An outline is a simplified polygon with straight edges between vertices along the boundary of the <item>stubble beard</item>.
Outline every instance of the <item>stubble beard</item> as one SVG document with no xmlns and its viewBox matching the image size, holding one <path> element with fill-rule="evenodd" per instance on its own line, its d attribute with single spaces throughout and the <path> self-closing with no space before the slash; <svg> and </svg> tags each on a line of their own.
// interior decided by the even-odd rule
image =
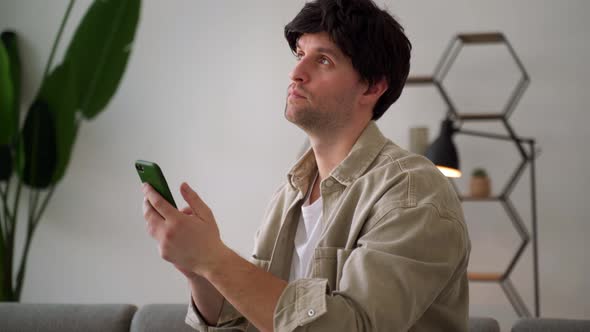
<svg viewBox="0 0 590 332">
<path fill-rule="evenodd" d="M 347 120 L 346 113 L 341 113 L 334 110 L 330 111 L 324 109 L 320 107 L 315 107 L 308 105 L 301 105 L 289 104 L 288 98 L 285 107 L 284 115 L 287 120 L 296 125 L 309 134 L 325 132 L 326 131 L 341 128 Z"/>
<path fill-rule="evenodd" d="M 322 116 L 318 110 L 308 106 L 304 106 L 289 104 L 288 100 L 285 107 L 285 118 L 292 123 L 296 125 L 302 129 L 307 132 L 314 132 L 323 127 L 322 125 L 325 121 L 324 116 Z"/>
</svg>

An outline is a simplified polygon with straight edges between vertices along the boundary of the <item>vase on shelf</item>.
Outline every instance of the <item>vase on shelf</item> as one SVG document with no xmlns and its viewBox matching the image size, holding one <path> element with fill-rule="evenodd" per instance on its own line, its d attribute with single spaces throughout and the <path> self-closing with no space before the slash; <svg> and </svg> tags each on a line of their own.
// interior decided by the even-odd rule
<svg viewBox="0 0 590 332">
<path fill-rule="evenodd" d="M 491 182 L 488 176 L 486 171 L 482 168 L 478 168 L 473 171 L 470 181 L 470 196 L 476 198 L 486 198 L 490 196 L 491 192 Z"/>
</svg>

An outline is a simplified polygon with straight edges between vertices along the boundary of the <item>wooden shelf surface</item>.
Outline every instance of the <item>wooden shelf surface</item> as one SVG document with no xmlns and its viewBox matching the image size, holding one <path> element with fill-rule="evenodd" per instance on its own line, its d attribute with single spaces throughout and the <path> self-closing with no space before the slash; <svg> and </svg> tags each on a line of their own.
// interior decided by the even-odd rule
<svg viewBox="0 0 590 332">
<path fill-rule="evenodd" d="M 457 117 L 462 120 L 499 120 L 503 118 L 504 116 L 503 114 L 493 113 L 462 113 Z"/>
<path fill-rule="evenodd" d="M 488 33 L 475 33 L 459 34 L 458 37 L 461 41 L 467 44 L 472 43 L 497 43 L 505 41 L 504 34 L 497 32 L 490 32 Z"/>
<path fill-rule="evenodd" d="M 476 272 L 468 272 L 468 279 L 471 281 L 494 281 L 498 282 L 502 280 L 502 274 L 500 273 L 477 272 Z"/>
<path fill-rule="evenodd" d="M 434 78 L 431 76 L 411 76 L 407 78 L 406 83 L 407 84 L 429 84 L 434 82 Z"/>
<path fill-rule="evenodd" d="M 459 197 L 461 201 L 499 201 L 503 199 L 499 196 L 479 197 L 477 197 L 466 195 L 465 196 L 461 196 Z"/>
</svg>

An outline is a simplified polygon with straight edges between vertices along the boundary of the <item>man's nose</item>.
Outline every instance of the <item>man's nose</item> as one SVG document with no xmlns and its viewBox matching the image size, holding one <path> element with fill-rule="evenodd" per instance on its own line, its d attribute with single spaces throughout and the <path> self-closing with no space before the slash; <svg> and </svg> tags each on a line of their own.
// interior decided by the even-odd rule
<svg viewBox="0 0 590 332">
<path fill-rule="evenodd" d="M 289 74 L 289 78 L 293 81 L 295 82 L 304 83 L 308 81 L 309 79 L 309 75 L 307 67 L 307 60 L 303 58 L 296 63 L 296 64 L 292 70 Z"/>
</svg>

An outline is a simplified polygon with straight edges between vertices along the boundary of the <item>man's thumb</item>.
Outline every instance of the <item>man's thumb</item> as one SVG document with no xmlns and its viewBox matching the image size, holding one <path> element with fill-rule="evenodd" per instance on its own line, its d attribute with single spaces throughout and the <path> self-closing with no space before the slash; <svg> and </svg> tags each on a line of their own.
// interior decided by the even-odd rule
<svg viewBox="0 0 590 332">
<path fill-rule="evenodd" d="M 202 209 L 204 204 L 203 202 L 195 191 L 185 182 L 184 181 L 181 185 L 180 190 L 182 195 L 185 200 L 193 210 L 194 211 L 196 212 Z"/>
</svg>

